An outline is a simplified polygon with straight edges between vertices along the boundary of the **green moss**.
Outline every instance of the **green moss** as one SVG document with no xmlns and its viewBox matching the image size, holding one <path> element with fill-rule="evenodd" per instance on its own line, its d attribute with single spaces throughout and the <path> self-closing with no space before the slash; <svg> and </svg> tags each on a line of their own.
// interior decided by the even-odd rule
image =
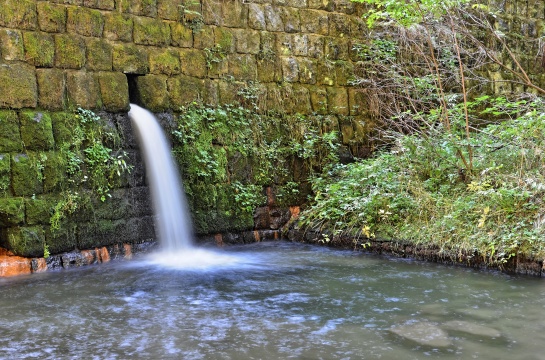
<svg viewBox="0 0 545 360">
<path fill-rule="evenodd" d="M 25 206 L 24 202 L 22 198 L 0 198 L 0 227 L 8 227 L 22 225 L 25 220 Z"/>
<path fill-rule="evenodd" d="M 102 98 L 102 100 L 105 110 L 113 112 L 127 111 L 129 107 L 129 92 L 127 78 L 123 73 L 117 72 L 101 72 L 98 77 Z"/>
<path fill-rule="evenodd" d="M 76 33 L 84 36 L 97 37 L 101 37 L 104 26 L 104 19 L 100 11 L 83 7 L 68 7 L 68 19 L 67 23 L 69 30 L 75 31 Z"/>
<path fill-rule="evenodd" d="M 54 142 L 51 117 L 47 112 L 23 111 L 20 113 L 21 129 L 21 136 L 26 149 L 31 150 L 49 150 L 53 148 Z"/>
<path fill-rule="evenodd" d="M 170 45 L 171 40 L 170 27 L 167 22 L 145 17 L 137 17 L 134 21 L 134 42 L 137 44 L 159 46 L 165 46 Z"/>
<path fill-rule="evenodd" d="M 196 102 L 203 98 L 205 90 L 204 81 L 193 77 L 181 75 L 176 77 L 170 78 L 167 81 L 168 92 L 171 105 L 175 108 Z"/>
<path fill-rule="evenodd" d="M 57 149 L 61 147 L 59 145 L 65 143 L 72 143 L 74 134 L 74 129 L 77 124 L 73 113 L 67 112 L 56 112 L 51 114 L 52 124 L 53 133 L 55 142 L 57 145 Z"/>
<path fill-rule="evenodd" d="M 66 28 L 66 7 L 62 5 L 52 4 L 48 2 L 38 2 L 37 5 L 38 17 L 38 21 L 40 30 L 47 32 L 56 33 L 64 32 Z"/>
<path fill-rule="evenodd" d="M 67 179 L 66 166 L 67 166 L 66 161 L 64 154 L 57 152 L 48 152 L 46 155 L 46 159 L 43 165 L 43 179 L 44 191 L 47 192 L 60 191 L 66 186 L 68 178 Z"/>
<path fill-rule="evenodd" d="M 101 39 L 90 39 L 86 42 L 87 50 L 87 59 L 86 66 L 88 70 L 99 71 L 112 71 L 113 61 L 112 48 L 109 43 Z"/>
<path fill-rule="evenodd" d="M 113 67 L 114 71 L 119 71 L 124 73 L 145 74 L 149 72 L 148 55 L 145 49 L 140 48 L 131 44 L 126 44 L 124 45 L 118 45 L 114 46 L 113 55 Z"/>
<path fill-rule="evenodd" d="M 137 78 L 137 91 L 143 106 L 153 111 L 165 111 L 169 106 L 169 102 L 167 90 L 167 77 L 163 75 L 145 75 Z"/>
<path fill-rule="evenodd" d="M 133 26 L 133 22 L 132 17 L 127 15 L 116 12 L 110 12 L 105 15 L 104 36 L 106 39 L 114 41 L 121 41 L 128 42 L 132 41 Z"/>
<path fill-rule="evenodd" d="M 170 23 L 171 30 L 172 44 L 173 46 L 188 48 L 193 46 L 193 33 L 191 29 L 178 22 Z"/>
<path fill-rule="evenodd" d="M 54 197 L 48 196 L 37 196 L 32 198 L 28 198 L 24 200 L 26 219 L 26 223 L 29 225 L 48 225 L 51 214 L 53 209 L 56 204 L 58 199 Z"/>
<path fill-rule="evenodd" d="M 42 168 L 39 155 L 36 153 L 31 153 L 27 154 L 16 154 L 11 156 L 12 180 L 12 186 L 15 196 L 31 196 L 35 194 L 41 194 L 43 191 L 43 185 L 42 181 L 43 179 Z"/>
<path fill-rule="evenodd" d="M 9 28 L 13 28 L 27 30 L 34 30 L 37 25 L 37 18 L 36 1 L 30 0 L 3 0 L 0 9 L 0 26 Z"/>
<path fill-rule="evenodd" d="M 180 73 L 180 58 L 177 52 L 170 50 L 166 50 L 161 52 L 152 52 L 149 59 L 150 63 L 150 69 L 151 73 L 157 74 L 174 75 Z"/>
<path fill-rule="evenodd" d="M 16 227 L 8 228 L 3 230 L 3 245 L 17 255 L 28 257 L 42 257 L 44 253 L 45 236 L 44 229 L 39 226 L 31 226 L 27 227 Z"/>
<path fill-rule="evenodd" d="M 22 142 L 19 129 L 20 125 L 18 116 L 15 111 L 5 110 L 0 110 L 0 153 L 9 152 L 18 152 L 22 151 Z"/>
<path fill-rule="evenodd" d="M 23 37 L 20 31 L 8 29 L 0 29 L 0 51 L 4 60 L 23 60 L 24 58 L 23 54 L 24 54 L 23 40 L 22 39 Z"/>
<path fill-rule="evenodd" d="M 0 197 L 7 196 L 11 194 L 11 160 L 9 154 L 0 154 Z"/>
<path fill-rule="evenodd" d="M 0 107 L 5 108 L 13 108 L 17 109 L 26 107 L 33 108 L 37 106 L 37 88 L 36 83 L 35 68 L 26 64 L 12 63 L 8 64 L 3 64 L 0 68 Z"/>
<path fill-rule="evenodd" d="M 195 49 L 180 50 L 180 58 L 182 66 L 181 71 L 184 74 L 200 78 L 205 78 L 207 75 L 207 58 L 205 52 L 201 50 Z"/>
<path fill-rule="evenodd" d="M 233 33 L 228 28 L 218 27 L 214 29 L 215 44 L 227 53 L 231 53 L 235 51 L 235 45 Z"/>
<path fill-rule="evenodd" d="M 48 34 L 37 32 L 24 32 L 24 39 L 25 57 L 26 61 L 33 65 L 40 67 L 49 67 L 53 66 L 55 49 L 55 44 L 53 36 Z"/>
<path fill-rule="evenodd" d="M 65 100 L 65 79 L 64 72 L 59 69 L 36 69 L 36 76 L 38 87 L 38 103 L 42 108 L 50 110 L 59 110 L 64 108 Z"/>
<path fill-rule="evenodd" d="M 72 222 L 67 222 L 63 224 L 62 228 L 58 230 L 53 232 L 47 226 L 45 229 L 45 240 L 49 250 L 51 254 L 56 254 L 73 250 L 77 247 L 77 225 Z M 91 248 L 94 246 L 92 245 L 87 248 Z"/>
<path fill-rule="evenodd" d="M 79 36 L 66 34 L 57 34 L 55 37 L 55 66 L 61 68 L 80 69 L 85 63 L 85 45 L 83 40 Z"/>
</svg>

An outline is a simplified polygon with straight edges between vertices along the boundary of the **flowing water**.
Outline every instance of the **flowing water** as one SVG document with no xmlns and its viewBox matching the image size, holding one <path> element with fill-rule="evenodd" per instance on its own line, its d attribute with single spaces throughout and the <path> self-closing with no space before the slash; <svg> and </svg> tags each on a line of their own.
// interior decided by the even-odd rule
<svg viewBox="0 0 545 360">
<path fill-rule="evenodd" d="M 418 262 L 376 257 L 364 254 L 279 241 L 226 248 L 222 253 L 234 259 L 231 263 L 186 270 L 172 269 L 150 263 L 147 258 L 64 271 L 0 280 L 0 358 L 24 359 L 396 359 L 545 359 L 545 284 L 544 280 Z"/>
</svg>

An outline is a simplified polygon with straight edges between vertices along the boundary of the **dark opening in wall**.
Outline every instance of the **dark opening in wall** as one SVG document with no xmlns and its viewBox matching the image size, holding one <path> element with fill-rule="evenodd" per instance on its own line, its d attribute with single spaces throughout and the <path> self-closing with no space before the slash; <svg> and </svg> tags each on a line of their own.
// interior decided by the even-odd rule
<svg viewBox="0 0 545 360">
<path fill-rule="evenodd" d="M 143 75 L 135 74 L 125 74 L 127 78 L 128 83 L 129 99 L 130 103 L 142 106 L 141 101 L 140 93 L 139 93 L 137 85 L 137 78 Z"/>
</svg>

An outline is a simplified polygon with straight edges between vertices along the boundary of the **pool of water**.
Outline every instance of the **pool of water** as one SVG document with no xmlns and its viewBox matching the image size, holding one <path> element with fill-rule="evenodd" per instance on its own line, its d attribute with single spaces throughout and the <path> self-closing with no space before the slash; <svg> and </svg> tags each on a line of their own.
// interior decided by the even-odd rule
<svg viewBox="0 0 545 360">
<path fill-rule="evenodd" d="M 57 272 L 0 280 L 0 356 L 21 359 L 323 359 L 507 359 L 545 359 L 545 282 L 539 279 L 367 255 L 360 253 L 282 242 L 271 242 L 227 248 L 222 255 L 234 261 L 187 269 L 163 266 L 147 258 Z"/>
</svg>

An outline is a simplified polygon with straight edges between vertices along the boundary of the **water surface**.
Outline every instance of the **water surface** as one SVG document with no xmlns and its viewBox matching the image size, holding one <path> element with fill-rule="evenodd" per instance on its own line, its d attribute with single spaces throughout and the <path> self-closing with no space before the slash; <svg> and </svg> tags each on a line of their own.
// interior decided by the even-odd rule
<svg viewBox="0 0 545 360">
<path fill-rule="evenodd" d="M 0 280 L 0 357 L 23 359 L 306 359 L 507 359 L 545 359 L 545 282 L 540 279 L 372 256 L 365 254 L 283 242 L 272 242 L 226 248 L 224 255 L 238 260 L 195 269 L 166 268 L 146 259 L 112 263 L 73 270 Z M 396 329 L 408 329 L 414 333 L 421 329 L 436 329 L 444 333 L 446 343 L 439 346 L 427 345 L 396 334 Z"/>
</svg>

